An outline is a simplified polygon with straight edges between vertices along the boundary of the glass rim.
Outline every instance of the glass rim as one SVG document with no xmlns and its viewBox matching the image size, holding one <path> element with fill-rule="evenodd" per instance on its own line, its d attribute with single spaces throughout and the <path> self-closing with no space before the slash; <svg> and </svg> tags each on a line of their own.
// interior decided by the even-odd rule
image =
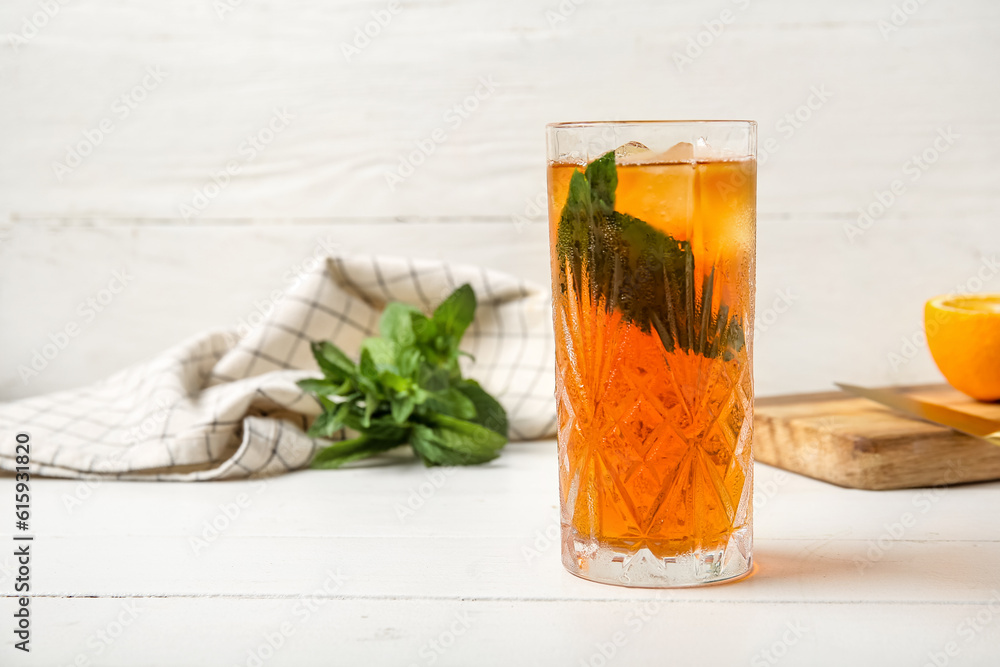
<svg viewBox="0 0 1000 667">
<path fill-rule="evenodd" d="M 578 121 L 556 122 L 546 124 L 546 128 L 553 129 L 569 129 L 595 126 L 658 125 L 686 125 L 700 124 L 723 125 L 744 125 L 756 128 L 757 122 L 752 120 L 703 119 L 703 120 L 692 119 L 682 120 L 622 120 Z"/>
</svg>

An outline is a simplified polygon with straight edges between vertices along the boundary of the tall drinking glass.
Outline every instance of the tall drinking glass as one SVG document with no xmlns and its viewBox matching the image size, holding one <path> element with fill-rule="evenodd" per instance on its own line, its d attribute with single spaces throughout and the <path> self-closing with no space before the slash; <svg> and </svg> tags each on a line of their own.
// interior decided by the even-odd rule
<svg viewBox="0 0 1000 667">
<path fill-rule="evenodd" d="M 737 578 L 749 572 L 752 561 L 752 438 L 753 404 L 752 343 L 754 312 L 756 200 L 756 123 L 745 121 L 562 122 L 548 126 L 548 188 L 555 339 L 563 564 L 574 574 L 593 581 L 640 587 L 690 586 Z"/>
</svg>

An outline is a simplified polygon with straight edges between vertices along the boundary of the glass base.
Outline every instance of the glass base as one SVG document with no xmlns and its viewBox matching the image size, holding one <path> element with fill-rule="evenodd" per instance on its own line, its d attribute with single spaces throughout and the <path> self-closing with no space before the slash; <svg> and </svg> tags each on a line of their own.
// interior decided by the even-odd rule
<svg viewBox="0 0 1000 667">
<path fill-rule="evenodd" d="M 595 582 L 630 587 L 657 588 L 691 587 L 738 579 L 749 574 L 752 566 L 752 536 L 748 526 L 735 531 L 725 545 L 717 548 L 699 550 L 668 557 L 657 557 L 647 548 L 631 551 L 609 546 L 589 537 L 579 535 L 571 526 L 562 525 L 562 558 L 565 568 L 574 575 Z"/>
</svg>

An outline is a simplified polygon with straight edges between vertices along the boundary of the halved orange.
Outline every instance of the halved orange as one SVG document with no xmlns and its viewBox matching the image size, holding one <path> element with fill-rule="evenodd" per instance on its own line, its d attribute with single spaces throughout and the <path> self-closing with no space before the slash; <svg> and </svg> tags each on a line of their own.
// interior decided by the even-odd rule
<svg viewBox="0 0 1000 667">
<path fill-rule="evenodd" d="M 1000 294 L 941 295 L 930 300 L 925 304 L 925 328 L 929 348 L 938 367 L 949 383 L 958 390 L 981 401 L 1000 401 Z"/>
</svg>

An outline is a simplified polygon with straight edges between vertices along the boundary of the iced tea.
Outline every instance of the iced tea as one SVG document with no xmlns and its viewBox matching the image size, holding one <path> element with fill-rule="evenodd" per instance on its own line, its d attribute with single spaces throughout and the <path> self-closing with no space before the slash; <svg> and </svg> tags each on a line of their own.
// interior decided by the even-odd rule
<svg viewBox="0 0 1000 667">
<path fill-rule="evenodd" d="M 749 569 L 752 534 L 752 345 L 755 257 L 756 166 L 752 154 L 699 157 L 695 144 L 683 142 L 662 153 L 632 141 L 585 163 L 553 160 L 548 169 L 555 336 L 557 343 L 557 389 L 564 562 L 571 571 L 591 579 L 638 586 L 690 585 L 739 576 Z"/>
</svg>

